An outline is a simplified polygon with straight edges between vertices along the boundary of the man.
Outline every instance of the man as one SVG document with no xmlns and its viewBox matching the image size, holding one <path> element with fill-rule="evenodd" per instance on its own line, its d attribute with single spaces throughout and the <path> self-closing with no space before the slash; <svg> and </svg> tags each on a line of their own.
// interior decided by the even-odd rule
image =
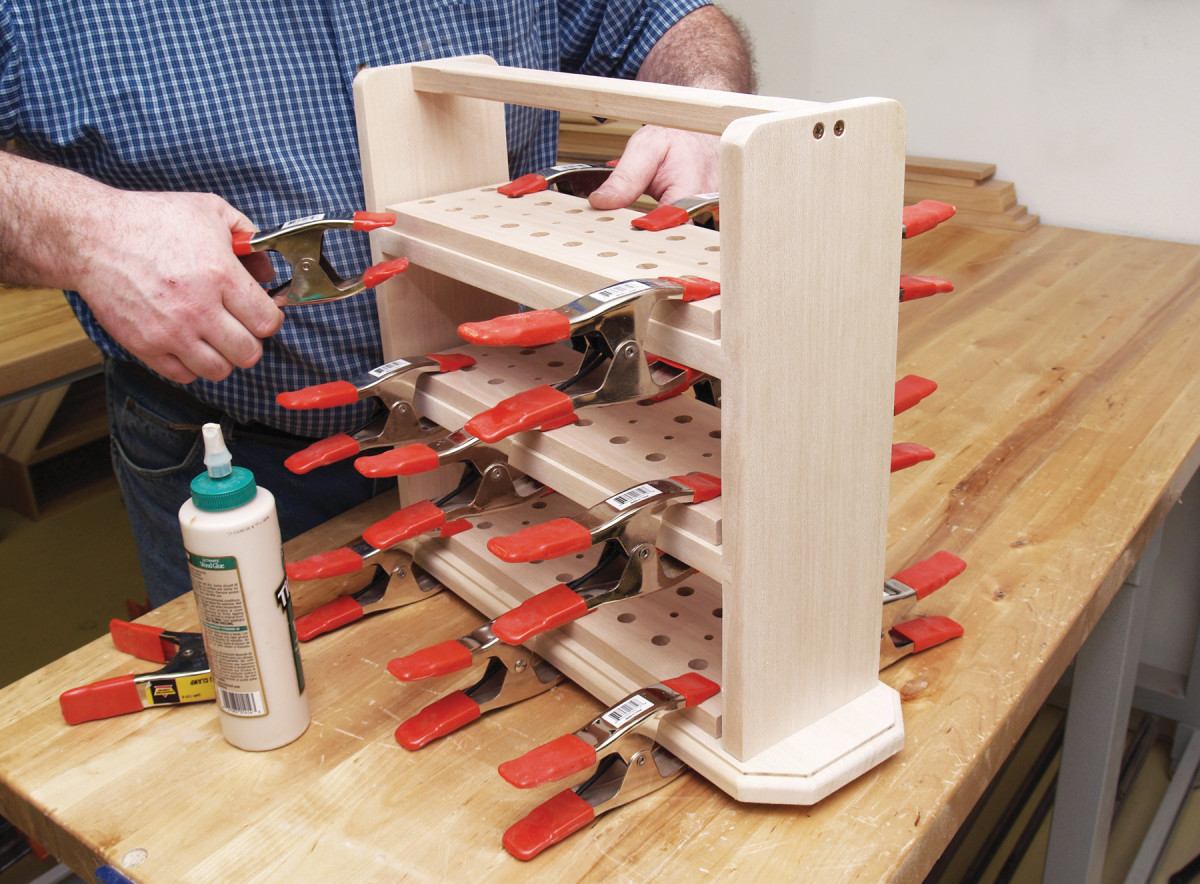
<svg viewBox="0 0 1200 884">
<path fill-rule="evenodd" d="M 126 0 L 0 0 L 0 143 L 17 137 L 28 157 L 0 154 L 0 281 L 61 287 L 105 358 L 114 463 L 129 512 L 151 603 L 159 604 L 189 589 L 175 514 L 200 466 L 199 423 L 220 421 L 235 463 L 248 467 L 277 496 L 285 539 L 348 509 L 379 490 L 344 463 L 296 478 L 280 466 L 287 455 L 318 438 L 355 429 L 370 419 L 373 403 L 327 411 L 289 412 L 273 403 L 276 392 L 358 375 L 383 360 L 372 295 L 281 312 L 260 287 L 274 274 L 262 254 L 242 262 L 230 252 L 231 233 L 269 228 L 312 212 L 357 209 L 363 199 L 350 84 L 360 68 L 471 53 L 487 53 L 503 64 L 746 91 L 751 89 L 749 59 L 735 28 L 706 0 L 510 0 L 387 2 L 304 0 L 251 3 L 151 4 Z M 609 182 L 590 198 L 597 209 L 627 205 L 644 191 L 667 200 L 716 189 L 716 146 L 713 138 L 649 127 L 638 132 Z M 557 116 L 534 108 L 506 109 L 512 176 L 553 163 Z M 332 265 L 350 276 L 371 262 L 365 236 L 325 239 Z"/>
</svg>

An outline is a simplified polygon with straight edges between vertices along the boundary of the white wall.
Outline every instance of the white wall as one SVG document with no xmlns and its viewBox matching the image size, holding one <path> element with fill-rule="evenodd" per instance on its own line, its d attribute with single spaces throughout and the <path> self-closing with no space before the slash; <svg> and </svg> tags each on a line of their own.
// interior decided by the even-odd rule
<svg viewBox="0 0 1200 884">
<path fill-rule="evenodd" d="M 907 108 L 909 154 L 996 163 L 998 179 L 1015 182 L 1019 201 L 1048 224 L 1200 243 L 1200 0 L 790 0 L 717 0 L 718 4 L 744 23 L 754 43 L 762 93 L 825 101 L 866 96 L 894 97 Z"/>
</svg>

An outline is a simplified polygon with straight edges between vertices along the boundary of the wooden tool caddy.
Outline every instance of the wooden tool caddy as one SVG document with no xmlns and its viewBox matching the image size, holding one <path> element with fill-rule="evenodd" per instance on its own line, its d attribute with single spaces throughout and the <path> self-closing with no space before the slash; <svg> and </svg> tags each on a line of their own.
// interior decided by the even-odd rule
<svg viewBox="0 0 1200 884">
<path fill-rule="evenodd" d="M 659 545 L 704 574 L 686 586 L 603 608 L 530 644 L 604 704 L 658 680 L 697 670 L 721 684 L 722 692 L 701 706 L 663 721 L 658 740 L 723 790 L 745 802 L 812 804 L 898 750 L 904 741 L 899 696 L 878 680 L 880 608 L 885 549 L 904 175 L 904 119 L 899 104 L 870 98 L 826 104 L 500 67 L 477 57 L 366 70 L 354 84 L 368 210 L 397 212 L 398 224 L 372 235 L 377 259 L 407 256 L 411 269 L 381 286 L 379 300 L 386 357 L 456 349 L 476 355 L 476 369 L 425 377 L 416 403 L 421 412 L 449 429 L 519 390 L 567 377 L 579 354 L 559 345 L 535 349 L 463 347 L 456 325 L 529 307 L 555 307 L 618 280 L 690 274 L 721 280 L 720 298 L 660 306 L 647 350 L 721 378 L 722 409 L 685 396 L 646 407 L 632 405 L 586 410 L 578 424 L 545 433 L 524 433 L 504 442 L 513 464 L 557 490 L 539 509 L 499 514 L 469 532 L 421 544 L 417 560 L 489 618 L 580 572 L 588 560 L 565 559 L 530 565 L 506 565 L 484 549 L 488 536 L 586 508 L 644 479 L 698 470 L 722 475 L 723 495 L 713 502 L 671 508 Z M 581 199 L 549 192 L 509 200 L 494 190 L 508 178 L 502 101 L 721 134 L 721 232 L 688 227 L 654 233 L 631 228 L 632 210 L 598 212 Z M 437 492 L 440 476 L 410 480 L 404 495 L 415 500 Z"/>
</svg>

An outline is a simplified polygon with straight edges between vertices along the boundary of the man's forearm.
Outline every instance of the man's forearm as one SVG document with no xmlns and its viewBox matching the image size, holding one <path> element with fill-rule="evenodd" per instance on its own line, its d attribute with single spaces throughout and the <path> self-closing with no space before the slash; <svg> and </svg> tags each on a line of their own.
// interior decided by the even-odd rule
<svg viewBox="0 0 1200 884">
<path fill-rule="evenodd" d="M 86 212 L 109 200 L 110 189 L 79 174 L 53 166 L 0 151 L 0 249 L 0 282 L 64 288 L 72 288 L 75 281 L 70 269 L 72 257 L 75 253 L 74 233 L 88 223 Z"/>
<path fill-rule="evenodd" d="M 674 24 L 653 47 L 638 72 L 636 79 L 655 82 L 748 93 L 755 90 L 753 66 L 746 39 L 732 21 L 714 6 L 705 6 L 693 11 Z"/>
</svg>

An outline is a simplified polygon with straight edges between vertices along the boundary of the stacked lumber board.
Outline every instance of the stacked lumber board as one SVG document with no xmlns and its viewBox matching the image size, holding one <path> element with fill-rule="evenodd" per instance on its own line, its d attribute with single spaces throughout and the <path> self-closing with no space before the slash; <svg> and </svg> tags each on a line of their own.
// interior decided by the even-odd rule
<svg viewBox="0 0 1200 884">
<path fill-rule="evenodd" d="M 995 164 L 910 156 L 906 157 L 905 202 L 910 205 L 923 199 L 932 199 L 952 204 L 959 210 L 950 223 L 983 228 L 1023 231 L 1036 227 L 1040 218 L 1028 212 L 1026 207 L 1018 203 L 1014 183 L 995 180 Z M 639 127 L 635 124 L 599 119 L 586 115 L 563 113 L 560 120 L 559 162 L 603 162 L 619 157 L 629 136 Z"/>
<path fill-rule="evenodd" d="M 991 164 L 931 158 L 908 155 L 906 159 L 905 186 L 905 202 L 909 204 L 925 199 L 933 199 L 956 206 L 957 212 L 952 222 L 970 226 L 1019 231 L 1029 230 L 1039 223 L 1038 215 L 1029 214 L 1025 206 L 1018 204 L 1014 183 L 994 180 L 995 166 Z"/>
</svg>

